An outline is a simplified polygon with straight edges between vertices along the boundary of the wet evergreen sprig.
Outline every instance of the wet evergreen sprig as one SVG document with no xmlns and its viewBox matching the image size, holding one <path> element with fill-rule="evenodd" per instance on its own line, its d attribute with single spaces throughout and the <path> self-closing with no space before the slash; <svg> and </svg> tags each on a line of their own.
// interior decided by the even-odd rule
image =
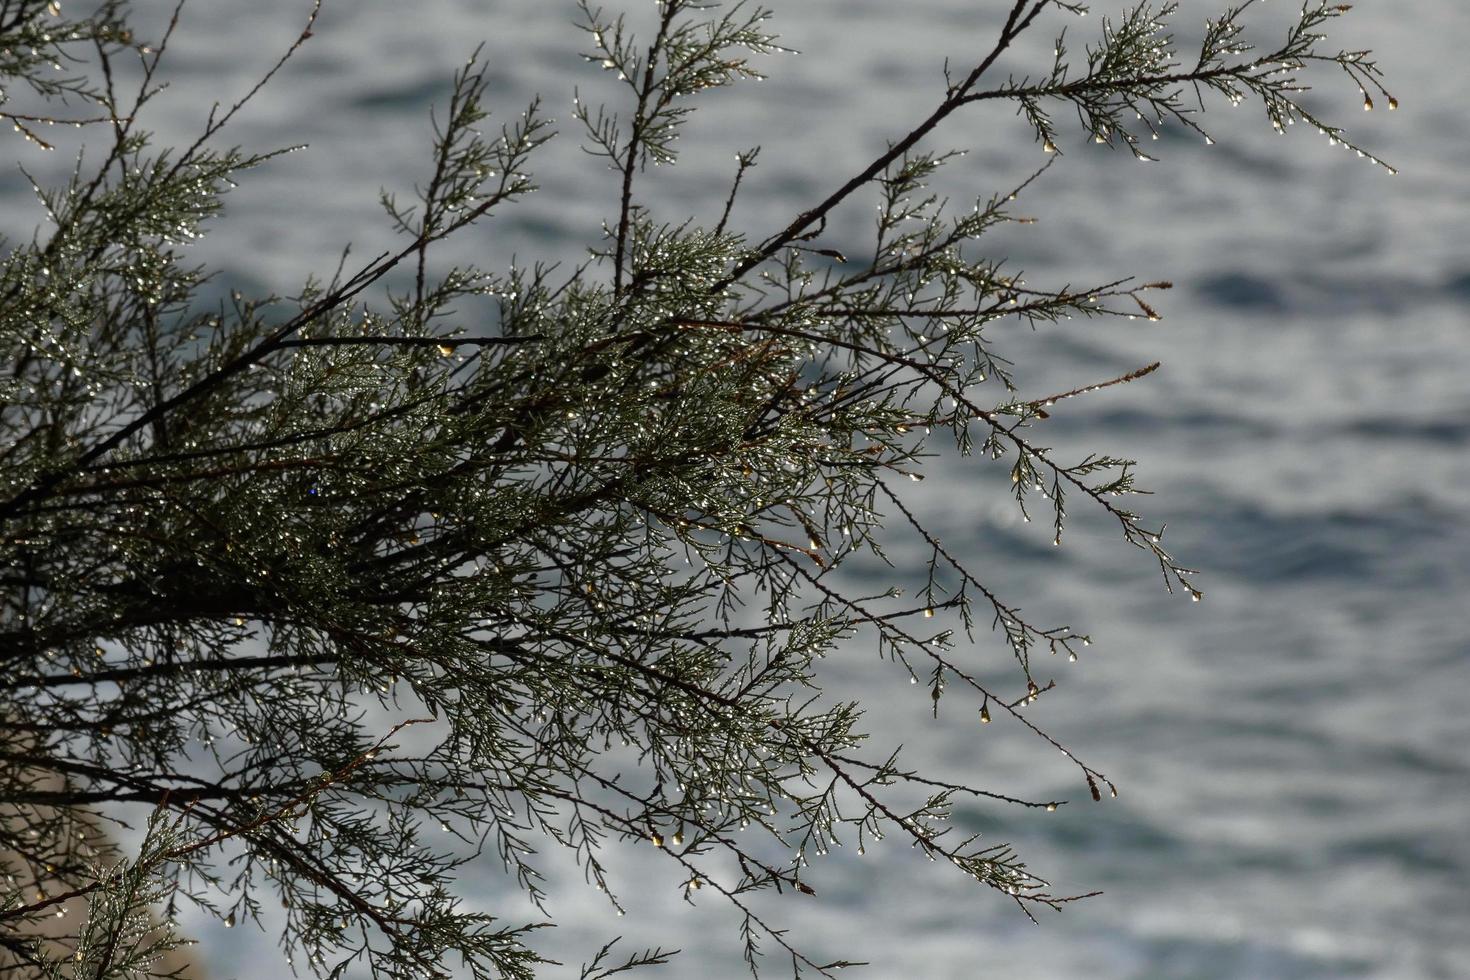
<svg viewBox="0 0 1470 980">
<path fill-rule="evenodd" d="M 1315 128 L 1334 145 L 1342 145 L 1394 173 L 1393 167 L 1349 140 L 1343 130 L 1315 116 L 1300 100 L 1307 87 L 1300 73 L 1318 65 L 1335 65 L 1357 84 L 1366 110 L 1374 105 L 1369 89 L 1381 94 L 1391 110 L 1398 102 L 1381 84 L 1382 73 L 1367 51 L 1324 50 L 1327 23 L 1349 11 L 1352 5 L 1308 0 L 1279 44 L 1263 47 L 1249 40 L 1244 15 L 1261 0 L 1247 0 L 1208 20 L 1195 58 L 1181 51 L 1168 25 L 1178 11 L 1178 3 L 1139 3 L 1114 22 L 1104 17 L 1101 42 L 1087 46 L 1081 67 L 1074 64 L 1061 34 L 1055 42 L 1053 67 L 1045 79 L 1013 78 L 998 89 L 964 94 L 963 102 L 1002 98 L 1016 101 L 1047 152 L 1058 152 L 1057 129 L 1045 106 L 1052 101 L 1070 104 L 1084 132 L 1097 142 L 1126 147 L 1139 160 L 1153 161 L 1143 136 L 1156 141 L 1165 123 L 1180 124 L 1213 143 L 1198 121 L 1208 91 L 1221 95 L 1233 106 L 1255 98 L 1278 133 L 1300 120 Z M 1076 4 L 1073 12 L 1085 13 L 1086 5 Z"/>
</svg>

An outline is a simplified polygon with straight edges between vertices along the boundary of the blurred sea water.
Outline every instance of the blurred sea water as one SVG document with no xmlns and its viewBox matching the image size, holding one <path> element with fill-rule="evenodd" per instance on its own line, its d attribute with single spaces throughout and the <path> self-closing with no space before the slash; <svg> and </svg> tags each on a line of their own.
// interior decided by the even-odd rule
<svg viewBox="0 0 1470 980">
<path fill-rule="evenodd" d="M 1039 219 L 990 245 L 1035 284 L 1171 279 L 1157 304 L 1165 320 L 1070 322 L 1033 333 L 1020 325 L 994 334 L 1027 391 L 1044 394 L 1112 377 L 1159 359 L 1164 368 L 1147 380 L 1059 406 L 1043 432 L 1059 453 L 1135 456 L 1154 494 L 1137 508 L 1169 524 L 1175 553 L 1201 571 L 1202 604 L 1164 595 L 1157 572 L 1102 517 L 1075 506 L 1067 543 L 1020 521 L 1007 500 L 1008 470 L 949 453 L 939 456 L 912 500 L 941 536 L 1003 594 L 1047 622 L 1071 622 L 1095 638 L 1081 663 L 1055 665 L 1060 685 L 1032 717 L 1109 775 L 1120 787 L 1118 800 L 1091 801 L 1056 757 L 994 724 L 981 733 L 968 709 L 929 718 L 927 696 L 859 643 L 832 666 L 835 695 L 867 697 L 876 745 L 904 743 L 908 760 L 1009 793 L 1073 800 L 1056 814 L 979 807 L 959 814 L 961 825 L 1012 842 L 1062 891 L 1104 889 L 1039 925 L 895 843 L 856 856 L 849 847 L 813 868 L 820 899 L 766 905 L 816 959 L 846 957 L 872 964 L 858 975 L 968 978 L 1374 978 L 1470 977 L 1470 130 L 1462 44 L 1470 38 L 1470 7 L 1455 0 L 1358 5 L 1332 40 L 1348 48 L 1373 47 L 1402 108 L 1364 114 L 1347 79 L 1322 78 L 1311 104 L 1401 171 L 1396 177 L 1325 141 L 1290 130 L 1284 139 L 1254 109 L 1214 103 L 1204 121 L 1218 142 L 1169 131 L 1146 166 L 1070 135 L 1060 160 L 1017 205 Z M 578 260 L 614 211 L 616 186 L 600 164 L 580 151 L 570 109 L 573 85 L 585 99 L 616 98 L 610 78 L 580 59 L 573 2 L 422 0 L 412 4 L 328 1 L 314 38 L 232 126 L 228 139 L 256 150 L 297 143 L 312 145 L 248 175 L 198 259 L 221 269 L 220 288 L 292 293 L 309 274 L 326 277 L 339 247 L 368 258 L 392 243 L 377 203 L 380 188 L 406 193 L 426 173 L 427 106 L 447 93 L 448 78 L 479 41 L 500 119 L 513 117 L 539 91 L 564 134 L 532 165 L 542 192 L 452 245 L 457 257 L 502 270 L 513 258 Z M 713 223 L 741 149 L 762 145 L 760 165 L 748 176 L 734 220 L 754 238 L 765 237 L 864 165 L 939 101 L 943 66 L 985 53 L 1008 4 L 910 0 L 775 0 L 773 25 L 802 54 L 770 58 L 769 79 L 711 95 L 682 141 L 680 165 L 651 172 L 638 185 L 655 215 Z M 683 947 L 661 976 L 743 976 L 735 920 L 716 898 L 682 901 L 675 874 L 644 852 L 611 857 L 630 915 L 617 919 L 576 868 L 549 859 L 551 911 L 562 922 L 541 947 L 574 966 L 618 933 L 639 946 Z M 308 5 L 282 0 L 186 6 L 151 123 L 162 145 L 194 135 L 214 100 L 229 105 L 253 84 L 302 24 Z M 1045 160 L 1025 126 L 1002 107 L 954 116 L 926 145 L 972 151 L 949 168 L 940 188 L 958 204 L 1013 187 Z M 193 920 L 213 977 L 270 978 L 279 975 L 271 938 Z M 998 72 L 1042 71 L 1063 22 L 1074 48 L 1098 18 L 1054 22 L 1020 45 Z M 499 915 L 534 915 L 491 868 L 469 885 L 472 900 Z M 28 181 L 0 174 L 5 231 L 31 226 Z M 833 222 L 825 242 L 850 253 L 870 239 L 870 217 L 860 206 Z M 1185 47 L 1215 3 L 1186 0 L 1175 22 Z M 969 654 L 982 669 L 1004 670 L 1002 645 L 983 639 Z M 137 3 L 141 26 L 158 25 L 168 9 L 156 0 Z M 1274 32 L 1290 5 L 1266 4 L 1262 29 Z"/>
</svg>

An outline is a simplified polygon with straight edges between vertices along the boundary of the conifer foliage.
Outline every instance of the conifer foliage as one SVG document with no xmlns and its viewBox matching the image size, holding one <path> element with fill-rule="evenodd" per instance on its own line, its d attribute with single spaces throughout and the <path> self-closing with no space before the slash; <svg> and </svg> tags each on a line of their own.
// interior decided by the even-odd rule
<svg viewBox="0 0 1470 980">
<path fill-rule="evenodd" d="M 728 196 L 704 220 L 660 224 L 645 206 L 701 93 L 780 67 L 768 12 L 750 3 L 668 0 L 624 15 L 585 5 L 570 39 L 590 63 L 560 140 L 581 140 L 617 204 L 576 269 L 529 264 L 498 274 L 441 261 L 441 241 L 494 219 L 533 191 L 536 150 L 555 133 L 539 102 L 490 119 L 483 62 L 474 57 L 455 74 L 413 198 L 384 194 L 386 251 L 375 261 L 220 304 L 200 299 L 209 271 L 191 264 L 188 245 L 218 221 L 228 188 L 276 151 L 231 149 L 226 128 L 252 95 L 216 112 L 190 145 L 156 147 L 147 133 L 150 100 L 182 8 L 159 37 L 135 36 L 121 0 L 79 16 L 48 0 L 0 0 L 0 105 L 10 154 L 23 168 L 61 124 L 87 129 L 87 148 L 65 182 L 34 186 L 48 221 L 0 260 L 0 958 L 27 975 L 100 978 L 167 974 L 179 908 L 192 902 L 234 925 L 284 906 L 283 959 L 315 975 L 533 977 L 540 968 L 534 922 L 509 921 L 470 907 L 461 895 L 467 866 L 543 898 L 537 855 L 560 844 L 615 907 L 629 885 L 604 869 L 609 847 L 657 848 L 689 900 L 726 902 L 751 968 L 827 976 L 846 964 L 809 961 L 773 895 L 819 896 L 820 856 L 895 838 L 1028 913 L 1067 904 L 1008 847 L 946 831 L 956 800 L 1050 811 L 1062 803 L 938 781 L 863 736 L 861 705 L 821 697 L 819 659 L 840 646 L 877 645 L 872 690 L 907 676 L 980 723 L 1011 726 L 1054 747 L 1093 801 L 1115 793 L 1106 775 L 1028 721 L 1026 708 L 1049 689 L 1038 658 L 1077 656 L 1087 636 L 1023 617 L 1000 568 L 982 576 L 916 518 L 904 495 L 935 451 L 964 454 L 1061 540 L 1067 505 L 1094 511 L 1158 568 L 1169 590 L 1202 594 L 1151 522 L 1130 509 L 1131 462 L 1105 454 L 1065 460 L 1041 442 L 1051 404 L 1143 376 L 1152 366 L 1055 394 L 1018 391 L 991 324 L 1156 315 L 1149 295 L 1167 283 L 1114 282 L 1051 288 L 1014 279 L 986 243 L 1034 178 L 950 211 L 925 186 L 952 157 L 931 147 L 931 134 L 978 102 L 1005 102 L 1030 126 L 1042 165 L 1080 135 L 1148 157 L 1160 128 L 1200 129 L 1209 104 L 1254 101 L 1278 130 L 1298 123 L 1357 149 L 1298 100 L 1309 79 L 1342 71 L 1366 105 L 1395 106 L 1367 53 L 1328 48 L 1325 31 L 1347 6 L 1309 2 L 1279 41 L 1251 40 L 1249 0 L 1212 18 L 1200 44 L 1186 50 L 1170 33 L 1175 4 L 1140 4 L 1113 21 L 1061 0 L 1015 0 L 973 64 L 938 67 L 934 103 L 782 228 L 745 228 L 738 191 L 758 152 L 741 152 Z M 863 596 L 840 571 L 848 559 L 903 542 L 930 554 L 928 570 L 894 569 L 891 592 Z M 997 74 L 1022 34 L 1064 29 L 1089 41 L 1024 76 Z M 870 252 L 845 256 L 823 236 L 831 214 L 879 204 Z M 588 979 L 668 960 L 668 950 L 619 951 L 589 951 Z M 456 312 L 481 301 L 499 310 L 488 328 Z M 982 682 L 976 663 L 1011 662 L 1005 683 Z M 264 85 L 312 35 L 314 13 Z"/>
</svg>

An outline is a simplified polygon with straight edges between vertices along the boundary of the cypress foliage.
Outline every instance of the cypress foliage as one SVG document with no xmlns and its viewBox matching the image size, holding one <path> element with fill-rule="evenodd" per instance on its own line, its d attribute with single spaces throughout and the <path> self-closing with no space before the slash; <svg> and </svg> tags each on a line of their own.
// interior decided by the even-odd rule
<svg viewBox="0 0 1470 980">
<path fill-rule="evenodd" d="M 1009 848 L 946 832 L 956 799 L 1049 811 L 1062 804 L 938 781 L 862 738 L 861 705 L 820 698 L 820 658 L 861 638 L 940 699 L 1055 746 L 1094 801 L 1115 791 L 1107 776 L 1028 721 L 1024 708 L 1046 693 L 1037 658 L 1077 655 L 1087 636 L 1023 617 L 1002 576 L 970 568 L 905 505 L 905 489 L 941 447 L 1008 470 L 1016 506 L 1045 520 L 1060 543 L 1068 504 L 1099 511 L 1175 590 L 1201 597 L 1195 580 L 1128 500 L 1137 490 L 1130 461 L 1103 454 L 1063 460 L 1040 441 L 1051 404 L 1147 375 L 1153 365 L 1056 394 L 1021 392 L 987 331 L 994 322 L 1156 315 L 1149 296 L 1166 282 L 1047 288 L 1013 279 L 985 242 L 1032 180 L 951 212 L 925 187 L 952 156 L 926 148 L 926 137 L 974 102 L 1005 101 L 1031 125 L 1041 161 L 1075 130 L 1146 159 L 1161 127 L 1199 128 L 1207 103 L 1255 101 L 1278 130 L 1299 122 L 1358 149 L 1299 100 L 1309 78 L 1341 70 L 1365 102 L 1395 107 L 1367 53 L 1330 49 L 1324 31 L 1347 6 L 1309 2 L 1281 41 L 1252 47 L 1244 30 L 1249 0 L 1211 20 L 1199 49 L 1182 50 L 1168 31 L 1175 4 L 1139 4 L 1026 77 L 996 78 L 996 62 L 1027 31 L 1091 28 L 1084 3 L 1016 0 L 982 58 L 950 69 L 929 113 L 781 229 L 741 229 L 738 189 L 757 152 L 744 152 L 717 224 L 657 224 L 643 207 L 654 165 L 677 162 L 677 136 L 702 91 L 758 76 L 779 47 L 765 10 L 749 4 L 661 0 L 646 31 L 583 3 L 580 41 L 605 87 L 577 100 L 573 125 L 621 202 L 575 270 L 528 264 L 502 274 L 440 262 L 438 244 L 532 193 L 535 152 L 554 132 L 537 102 L 505 125 L 489 121 L 480 59 L 455 72 L 415 200 L 382 199 L 397 243 L 361 267 L 211 307 L 198 298 L 211 271 L 191 265 L 187 245 L 208 230 L 234 180 L 274 154 L 220 148 L 238 106 L 216 112 L 190 146 L 152 146 L 145 114 L 170 37 L 135 38 L 120 0 L 76 20 L 47 0 L 0 0 L 0 112 L 22 165 L 57 123 L 90 126 L 88 148 L 65 183 L 34 188 L 50 219 L 30 241 L 7 243 L 0 272 L 0 956 L 26 976 L 166 976 L 181 903 L 195 903 L 234 925 L 284 902 L 286 957 L 317 975 L 533 977 L 540 963 L 531 922 L 508 922 L 465 907 L 457 881 L 472 860 L 542 898 L 534 854 L 552 841 L 570 850 L 613 906 L 624 887 L 602 864 L 609 846 L 659 847 L 690 897 L 728 902 L 753 970 L 772 949 L 798 974 L 828 975 L 844 964 L 812 963 L 754 892 L 816 893 L 810 858 L 894 836 L 1027 912 L 1067 904 Z M 880 596 L 861 595 L 839 570 L 850 558 L 906 541 L 930 554 L 929 568 Z M 878 201 L 872 253 L 843 256 L 822 237 L 829 214 Z M 588 978 L 669 959 L 661 948 L 619 958 L 608 945 L 583 970 Z M 148 813 L 141 850 L 124 850 L 107 822 Z M 1015 665 L 1005 684 L 983 683 L 970 663 L 1002 655 Z M 467 325 L 455 307 L 489 299 L 499 311 L 491 328 Z M 123 91 L 123 61 L 143 83 Z"/>
</svg>

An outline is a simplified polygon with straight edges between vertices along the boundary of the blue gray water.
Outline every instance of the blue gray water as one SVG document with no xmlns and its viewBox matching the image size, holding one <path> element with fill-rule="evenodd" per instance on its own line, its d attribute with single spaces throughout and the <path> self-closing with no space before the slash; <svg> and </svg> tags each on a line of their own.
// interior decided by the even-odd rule
<svg viewBox="0 0 1470 980">
<path fill-rule="evenodd" d="M 924 698 L 859 646 L 832 669 L 837 692 L 878 694 L 872 729 L 940 768 L 1009 791 L 1079 800 L 1054 815 L 985 810 L 960 814 L 966 824 L 1017 843 L 1058 888 L 1106 891 L 1039 925 L 897 846 L 833 854 L 815 872 L 823 897 L 777 909 L 814 955 L 869 960 L 874 978 L 1456 978 L 1470 976 L 1470 621 L 1470 273 L 1470 118 L 1462 104 L 1470 7 L 1456 0 L 1362 5 L 1339 25 L 1343 46 L 1375 48 L 1402 108 L 1363 114 L 1345 81 L 1312 97 L 1402 171 L 1394 178 L 1306 131 L 1277 138 L 1253 109 L 1216 107 L 1213 146 L 1182 136 L 1157 143 L 1162 162 L 1144 165 L 1073 139 L 1023 209 L 1041 220 L 998 241 L 1033 283 L 1078 283 L 1133 274 L 1178 284 L 1159 304 L 1164 322 L 1077 322 L 1003 337 L 1028 389 L 1040 393 L 1110 377 L 1156 359 L 1164 368 L 1146 381 L 1058 407 L 1050 444 L 1138 457 L 1150 518 L 1168 521 L 1176 552 L 1203 572 L 1204 603 L 1164 595 L 1156 572 L 1100 517 L 1077 508 L 1068 545 L 1054 550 L 1043 528 L 1021 525 L 1005 501 L 1006 471 L 956 459 L 939 459 L 917 502 L 998 588 L 1047 621 L 1071 621 L 1095 636 L 1087 659 L 1054 670 L 1063 687 L 1036 707 L 1036 718 L 1118 782 L 1120 799 L 1094 806 L 1064 767 L 993 725 L 981 735 L 966 713 L 931 721 Z M 574 83 L 590 96 L 605 79 L 577 58 L 572 2 L 424 0 L 411 4 L 329 1 L 315 39 L 233 129 L 233 141 L 253 147 L 312 144 L 250 176 L 231 200 L 229 221 L 197 249 L 238 287 L 289 291 L 309 273 L 329 275 L 340 242 L 370 256 L 389 242 L 375 199 L 380 186 L 405 190 L 424 172 L 425 105 L 481 38 L 501 114 L 513 117 L 536 90 L 565 118 Z M 770 80 L 716 95 L 688 133 L 685 163 L 644 186 L 658 214 L 714 219 L 739 149 L 765 146 L 736 216 L 761 238 L 870 158 L 940 97 L 944 56 L 961 65 L 987 44 L 1002 4 L 938 0 L 774 0 L 777 30 L 800 54 L 771 60 Z M 686 950 L 661 976 L 740 977 L 736 924 L 716 900 L 685 907 L 670 872 L 640 854 L 616 858 L 631 915 L 616 919 L 570 865 L 552 863 L 553 911 L 563 923 L 544 948 L 574 964 L 612 934 Z M 234 101 L 303 20 L 304 0 L 195 3 L 186 12 L 154 123 L 165 141 L 193 132 L 211 100 Z M 490 268 L 542 256 L 575 257 L 613 207 L 614 186 L 567 132 L 534 169 L 545 192 L 457 246 Z M 955 117 L 931 145 L 971 149 L 944 184 L 957 201 L 1011 186 L 1042 160 L 1023 125 L 1002 109 Z M 202 950 L 217 977 L 277 977 L 268 938 L 201 925 Z M 472 887 L 473 902 L 514 916 L 525 907 L 489 872 Z M 21 215 L 23 184 L 5 177 L 7 225 Z M 1215 4 L 1189 0 L 1179 20 L 1186 34 Z M 863 218 L 834 226 L 834 244 L 859 243 Z M 1050 52 L 1045 32 L 1011 62 Z"/>
</svg>

